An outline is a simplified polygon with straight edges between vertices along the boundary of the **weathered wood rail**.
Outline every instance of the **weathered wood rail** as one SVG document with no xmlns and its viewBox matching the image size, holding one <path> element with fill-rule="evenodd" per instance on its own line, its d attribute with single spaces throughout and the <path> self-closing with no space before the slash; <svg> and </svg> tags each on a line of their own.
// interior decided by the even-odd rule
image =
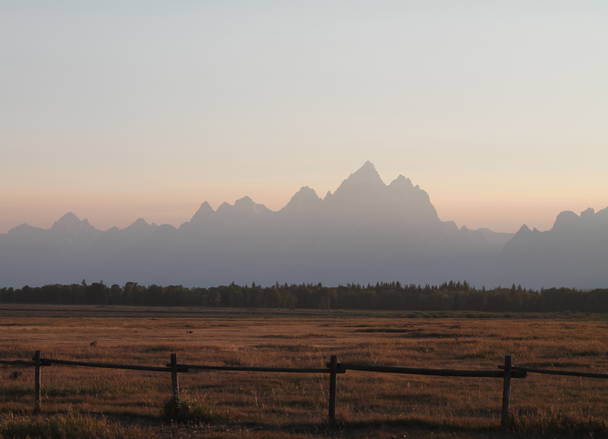
<svg viewBox="0 0 608 439">
<path fill-rule="evenodd" d="M 458 377 L 487 378 L 502 378 L 505 372 L 499 371 L 473 370 L 432 369 L 398 367 L 390 366 L 378 366 L 364 365 L 353 363 L 343 363 L 342 367 L 348 370 L 371 372 L 393 373 L 437 376 Z M 513 370 L 511 376 L 515 378 L 522 378 L 526 376 L 526 373 L 520 370 Z"/>
<path fill-rule="evenodd" d="M 57 366 L 99 368 L 154 372 L 165 372 L 171 374 L 172 399 L 178 401 L 180 396 L 179 374 L 184 373 L 211 371 L 240 372 L 320 374 L 328 374 L 328 424 L 336 425 L 337 389 L 337 374 L 344 374 L 348 371 L 371 373 L 386 373 L 468 378 L 502 378 L 503 384 L 501 415 L 501 426 L 505 428 L 510 425 L 511 417 L 509 406 L 512 379 L 526 378 L 528 373 L 582 377 L 585 378 L 608 379 L 608 374 L 572 371 L 540 369 L 513 366 L 511 356 L 505 356 L 504 365 L 498 366 L 498 370 L 477 370 L 414 368 L 407 367 L 374 365 L 355 363 L 339 363 L 336 355 L 331 356 L 325 368 L 302 368 L 251 366 L 226 366 L 190 364 L 178 363 L 176 353 L 171 353 L 169 362 L 164 366 L 157 366 L 78 361 L 43 357 L 40 351 L 36 351 L 32 360 L 0 360 L 0 365 L 11 367 L 34 367 L 34 412 L 39 413 L 42 408 L 42 367 Z"/>
<path fill-rule="evenodd" d="M 568 376 L 589 378 L 608 379 L 608 374 L 602 373 L 594 373 L 574 371 L 556 370 L 543 369 L 524 367 L 513 367 L 513 372 L 519 371 L 531 373 L 551 375 L 555 375 Z M 497 366 L 501 369 L 504 369 L 504 366 Z"/>
</svg>

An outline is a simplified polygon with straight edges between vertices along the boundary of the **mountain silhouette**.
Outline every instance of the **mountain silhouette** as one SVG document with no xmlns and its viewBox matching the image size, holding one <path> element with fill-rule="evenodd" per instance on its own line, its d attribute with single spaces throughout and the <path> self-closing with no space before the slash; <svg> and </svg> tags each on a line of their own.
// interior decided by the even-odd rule
<svg viewBox="0 0 608 439">
<path fill-rule="evenodd" d="M 387 185 L 371 162 L 367 162 L 339 185 L 337 189 L 320 198 L 312 188 L 306 186 L 297 191 L 282 209 L 274 211 L 246 196 L 231 203 L 223 203 L 215 211 L 207 201 L 180 228 L 150 223 L 140 218 L 127 227 L 101 231 L 71 212 L 58 219 L 49 230 L 21 224 L 0 237 L 0 278 L 6 286 L 16 286 L 79 282 L 83 279 L 102 280 L 108 283 L 135 282 L 203 286 L 231 283 L 320 282 L 327 284 L 397 280 L 408 283 L 436 283 L 457 279 L 488 286 L 518 284 L 535 287 L 570 286 L 586 288 L 607 286 L 608 280 L 608 208 L 598 212 L 589 209 L 581 213 L 561 212 L 550 230 L 542 232 L 523 226 L 516 234 L 496 233 L 489 229 L 471 230 L 440 219 L 427 193 L 401 174 Z"/>
<path fill-rule="evenodd" d="M 505 246 L 501 254 L 501 262 L 505 268 L 505 279 L 525 278 L 526 284 L 536 287 L 558 286 L 584 288 L 605 287 L 608 282 L 608 208 L 596 213 L 593 209 L 587 209 L 579 215 L 571 211 L 563 211 L 557 217 L 552 228 L 547 231 L 530 230 L 525 224 Z"/>
<path fill-rule="evenodd" d="M 191 224 L 200 224 L 205 222 L 208 218 L 208 217 L 214 213 L 213 209 L 207 201 L 205 201 L 192 217 L 190 221 Z"/>
<path fill-rule="evenodd" d="M 68 212 L 54 223 L 50 230 L 55 233 L 59 233 L 69 235 L 84 234 L 98 231 L 90 224 L 87 219 L 81 220 L 72 212 Z"/>
<path fill-rule="evenodd" d="M 280 210 L 281 213 L 288 214 L 310 214 L 315 212 L 319 212 L 323 201 L 312 188 L 306 186 L 301 188 L 298 192 L 296 192 L 286 205 Z"/>
</svg>

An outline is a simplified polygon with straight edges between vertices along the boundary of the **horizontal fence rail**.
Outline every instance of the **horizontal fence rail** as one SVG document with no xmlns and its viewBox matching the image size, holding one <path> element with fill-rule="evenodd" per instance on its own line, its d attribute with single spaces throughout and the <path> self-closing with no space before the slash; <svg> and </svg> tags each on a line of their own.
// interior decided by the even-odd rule
<svg viewBox="0 0 608 439">
<path fill-rule="evenodd" d="M 342 363 L 341 365 L 344 369 L 349 370 L 386 373 L 409 374 L 436 376 L 463 377 L 486 378 L 502 378 L 505 372 L 493 370 L 464 370 L 442 369 L 412 368 L 389 366 L 378 366 L 350 363 Z M 512 370 L 511 377 L 516 378 L 522 378 L 526 377 L 526 371 Z"/>
<path fill-rule="evenodd" d="M 35 366 L 35 363 L 31 361 L 17 360 L 0 360 L 0 365 L 25 366 Z"/>
<path fill-rule="evenodd" d="M 511 383 L 511 378 L 525 378 L 529 373 L 608 379 L 608 374 L 559 370 L 552 370 L 513 366 L 511 356 L 505 356 L 504 365 L 498 366 L 498 370 L 471 370 L 449 369 L 415 368 L 395 366 L 373 365 L 357 363 L 339 363 L 336 355 L 331 356 L 325 368 L 305 368 L 250 366 L 228 366 L 202 365 L 178 363 L 176 353 L 170 354 L 170 362 L 163 366 L 134 365 L 100 362 L 91 362 L 48 358 L 44 358 L 40 351 L 36 351 L 32 360 L 0 360 L 0 365 L 18 367 L 34 367 L 34 413 L 41 412 L 42 392 L 42 368 L 50 366 L 64 366 L 129 370 L 149 372 L 166 372 L 171 374 L 171 381 L 172 399 L 177 402 L 180 396 L 179 373 L 210 371 L 320 374 L 325 374 L 329 375 L 328 408 L 328 422 L 330 426 L 336 424 L 337 374 L 344 374 L 348 371 L 379 373 L 412 374 L 417 375 L 474 378 L 501 378 L 503 383 L 501 414 L 501 424 L 505 429 L 511 424 L 511 417 L 509 406 Z"/>
<path fill-rule="evenodd" d="M 97 362 L 89 362 L 66 360 L 57 359 L 41 358 L 42 363 L 46 362 L 48 364 L 42 364 L 45 366 L 55 365 L 76 366 L 81 367 L 102 368 L 126 370 L 150 371 L 159 372 L 171 372 L 173 368 L 169 367 L 146 366 L 140 365 L 130 365 L 109 363 Z M 183 366 L 177 370 L 182 373 L 188 372 Z"/>
<path fill-rule="evenodd" d="M 571 376 L 576 377 L 594 378 L 603 379 L 608 379 L 608 374 L 602 373 L 594 373 L 574 371 L 558 370 L 542 369 L 523 367 L 513 367 L 513 374 L 517 371 L 521 371 L 531 373 L 551 375 Z M 501 370 L 505 366 L 498 366 Z"/>
<path fill-rule="evenodd" d="M 331 373 L 331 369 L 327 368 L 293 368 L 271 367 L 243 366 L 225 366 L 203 365 L 184 364 L 180 363 L 176 365 L 192 371 L 201 371 L 205 370 L 222 371 L 235 371 L 258 372 L 283 373 Z M 345 373 L 345 370 L 342 369 L 335 372 L 337 373 Z"/>
</svg>

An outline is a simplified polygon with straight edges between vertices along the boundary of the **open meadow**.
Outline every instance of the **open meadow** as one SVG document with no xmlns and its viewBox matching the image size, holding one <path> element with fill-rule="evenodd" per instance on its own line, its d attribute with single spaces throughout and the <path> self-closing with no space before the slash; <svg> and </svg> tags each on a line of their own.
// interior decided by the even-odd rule
<svg viewBox="0 0 608 439">
<path fill-rule="evenodd" d="M 463 378 L 384 374 L 351 371 L 338 375 L 336 416 L 339 423 L 335 429 L 327 428 L 328 375 L 207 371 L 180 374 L 181 395 L 196 407 L 202 421 L 190 426 L 163 422 L 163 406 L 172 394 L 169 373 L 85 368 L 54 365 L 42 369 L 43 394 L 42 415 L 32 417 L 34 369 L 0 366 L 0 437 L 25 437 L 31 428 L 50 429 L 46 418 L 97 431 L 96 437 L 171 438 L 310 438 L 314 437 L 373 438 L 608 437 L 608 380 L 530 374 L 527 378 L 512 380 L 511 403 L 514 425 L 508 433 L 499 430 L 502 389 L 502 378 Z M 496 369 L 510 353 L 516 366 L 608 372 L 608 321 L 602 315 L 562 315 L 394 312 L 289 311 L 225 309 L 1 305 L 0 310 L 0 360 L 31 360 L 34 350 L 42 350 L 42 357 L 159 366 L 165 366 L 174 351 L 179 363 L 323 368 L 331 355 L 337 355 L 338 361 L 400 366 L 463 369 Z"/>
</svg>

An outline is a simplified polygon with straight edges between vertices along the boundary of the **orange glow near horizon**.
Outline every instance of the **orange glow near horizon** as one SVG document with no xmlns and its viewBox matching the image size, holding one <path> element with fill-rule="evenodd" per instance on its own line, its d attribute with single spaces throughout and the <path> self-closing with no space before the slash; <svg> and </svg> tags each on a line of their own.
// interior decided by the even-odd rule
<svg viewBox="0 0 608 439">
<path fill-rule="evenodd" d="M 442 220 L 453 220 L 460 226 L 515 232 L 522 224 L 547 230 L 562 210 L 604 209 L 608 204 L 608 129 L 608 64 L 606 56 L 608 2 L 353 2 L 83 2 L 68 0 L 33 7 L 27 2 L 0 2 L 0 52 L 3 56 L 0 109 L 0 234 L 22 223 L 47 227 L 69 210 L 101 229 L 126 226 L 141 217 L 150 222 L 178 225 L 188 220 L 205 199 L 215 207 L 247 195 L 272 209 L 280 209 L 301 186 L 309 185 L 322 197 L 369 159 L 387 184 L 400 173 L 427 191 Z"/>
<path fill-rule="evenodd" d="M 138 192 L 84 192 L 76 191 L 66 192 L 52 191 L 0 193 L 0 200 L 5 209 L 0 221 L 0 234 L 20 224 L 27 223 L 34 226 L 46 228 L 68 211 L 73 212 L 82 219 L 86 219 L 97 228 L 104 230 L 114 226 L 125 227 L 141 217 L 150 222 L 178 226 L 191 218 L 202 202 L 208 201 L 215 210 L 224 202 L 232 203 L 237 199 L 246 195 L 273 210 L 281 209 L 301 186 L 285 182 L 281 185 L 270 186 L 261 181 L 241 181 L 226 185 L 217 184 L 198 187 L 179 185 Z M 475 192 L 465 184 L 458 188 L 435 183 L 431 188 L 420 186 L 429 193 L 432 202 L 443 221 L 453 221 L 460 225 L 473 229 L 485 227 L 502 232 L 515 232 L 523 224 L 545 230 L 551 227 L 557 214 L 564 210 L 572 210 L 578 213 L 590 207 L 598 211 L 606 207 L 606 202 L 602 203 L 603 194 L 586 193 L 579 188 L 548 193 L 529 186 L 525 192 L 521 187 L 515 195 L 507 192 L 507 187 L 490 186 Z M 321 198 L 328 191 L 335 191 L 337 184 L 320 186 L 310 185 Z"/>
</svg>

